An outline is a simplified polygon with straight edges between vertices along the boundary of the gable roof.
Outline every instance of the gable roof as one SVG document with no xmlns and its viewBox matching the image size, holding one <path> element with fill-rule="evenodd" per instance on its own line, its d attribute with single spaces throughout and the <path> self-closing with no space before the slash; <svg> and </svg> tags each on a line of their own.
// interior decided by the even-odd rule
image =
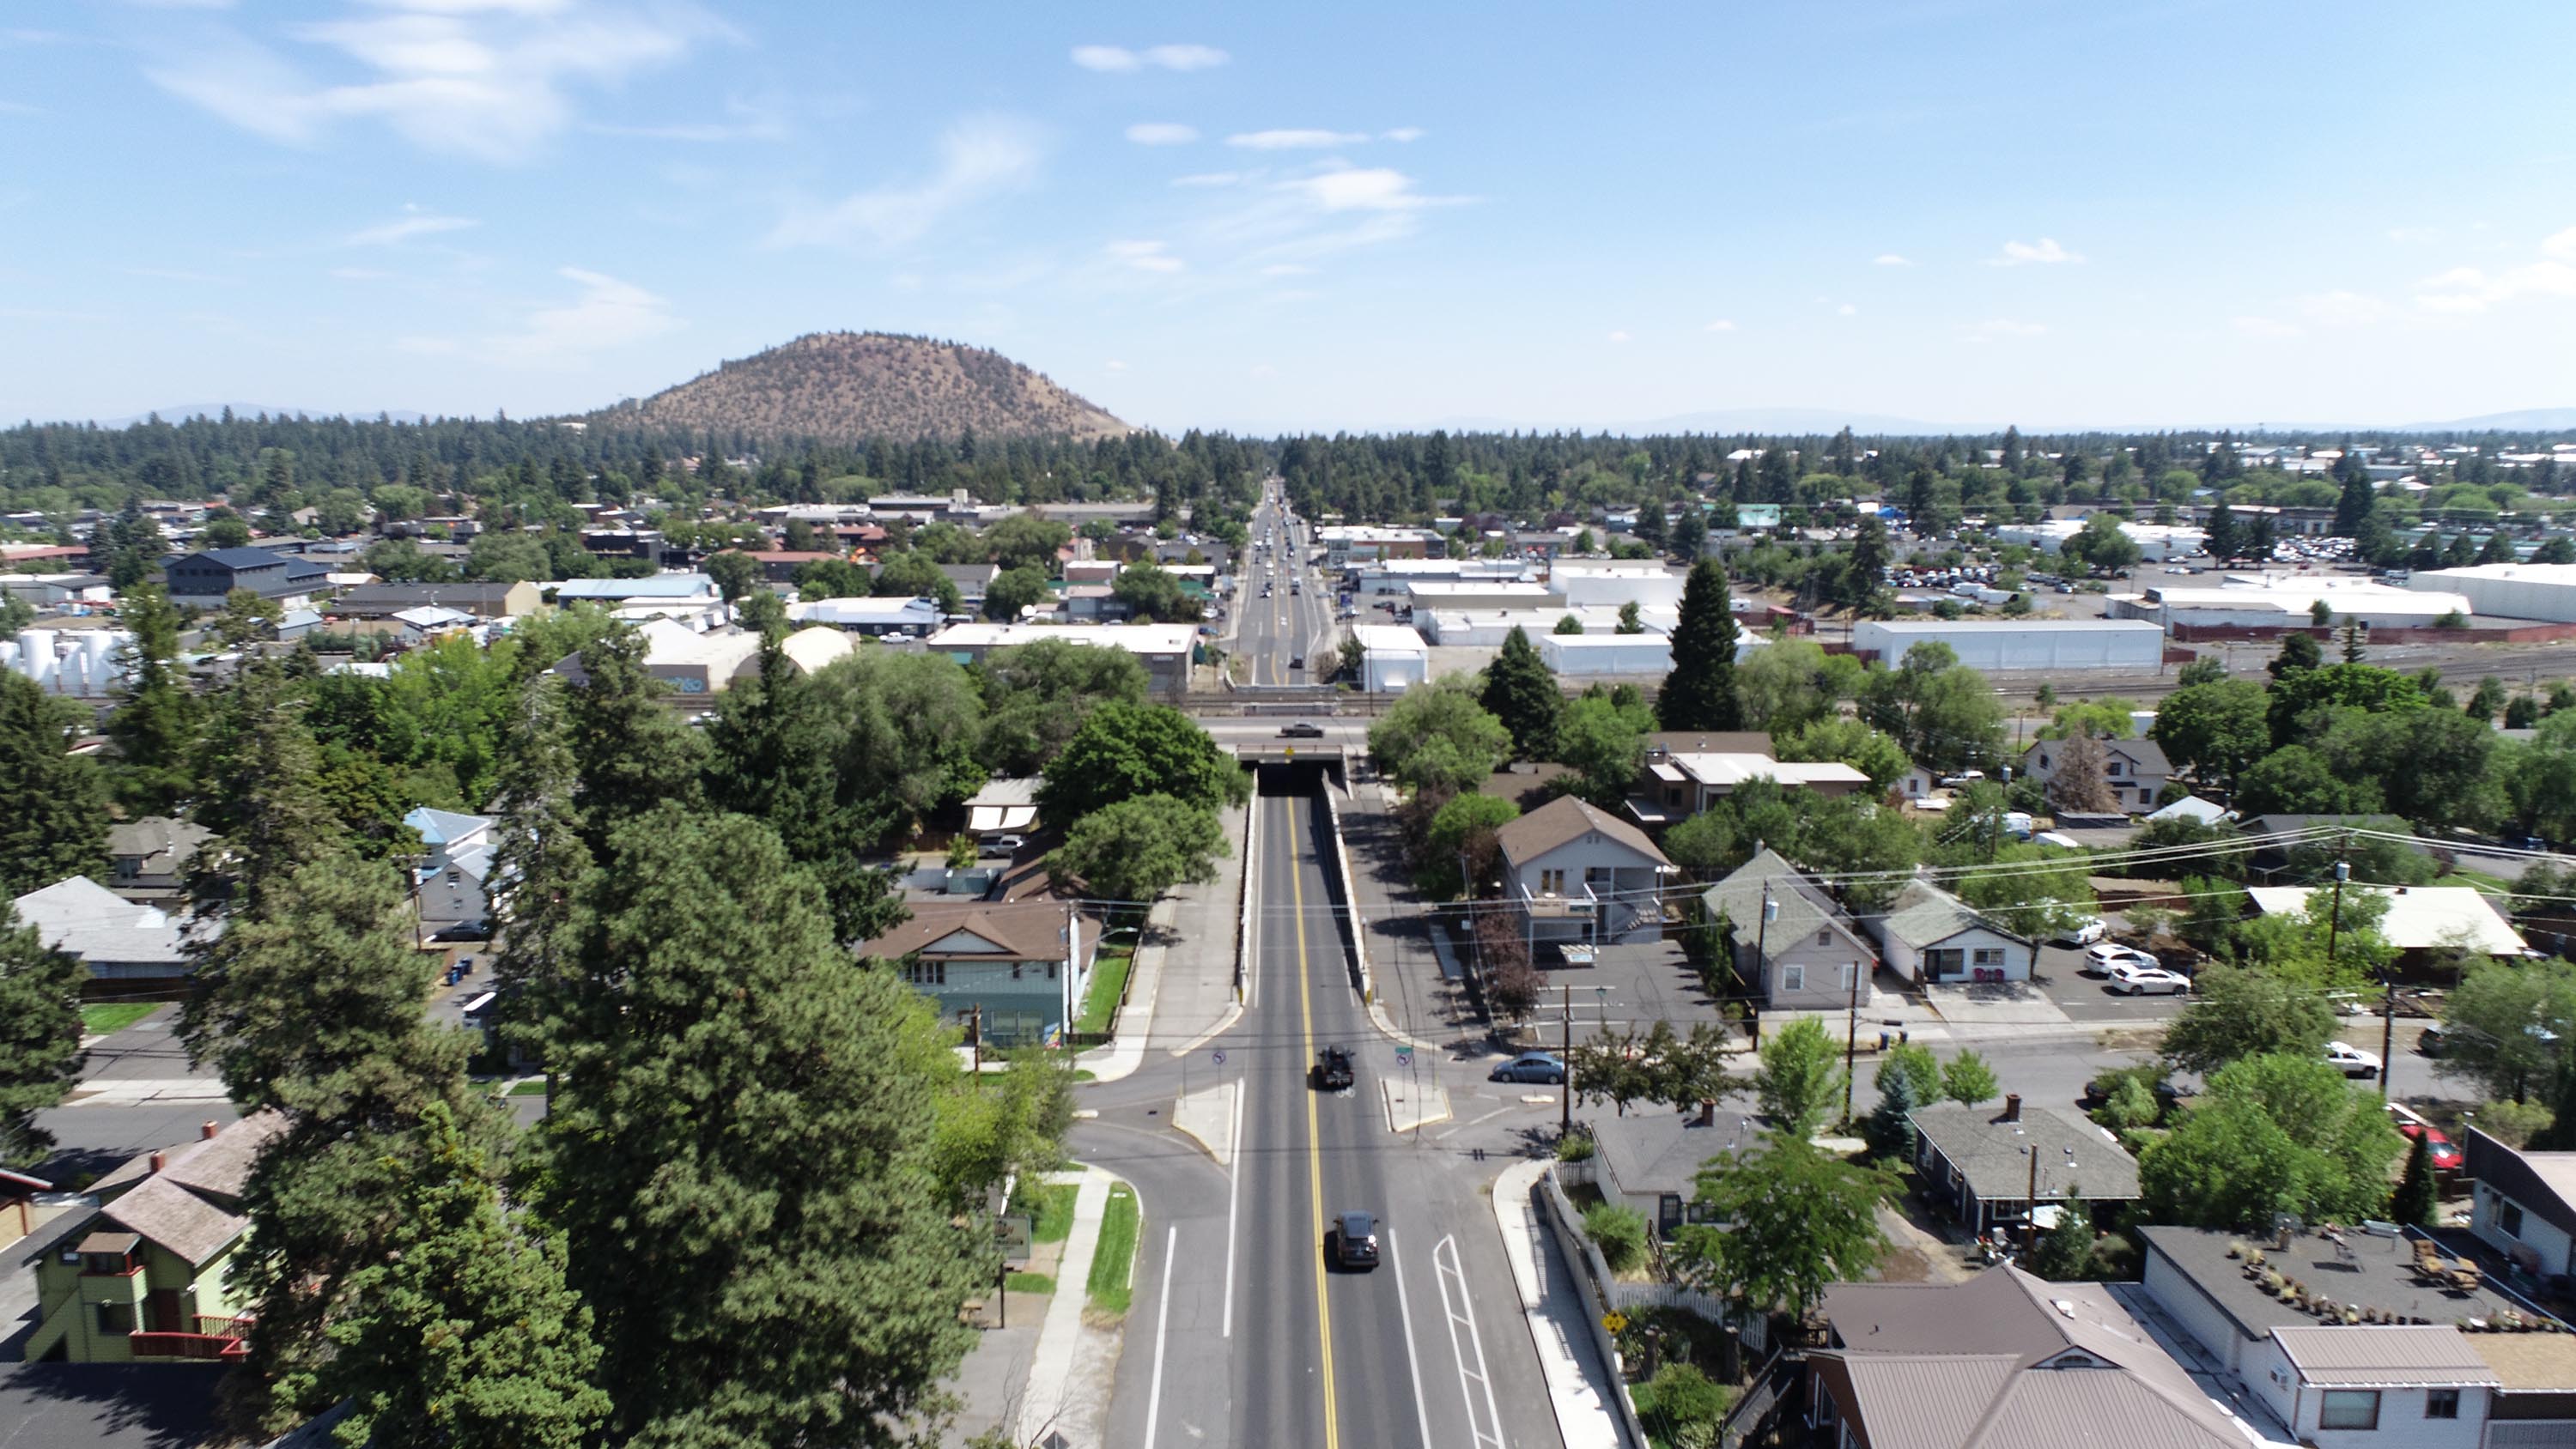
<svg viewBox="0 0 2576 1449">
<path fill-rule="evenodd" d="M 2561 1231 L 2576 1237 L 2576 1152 L 2517 1150 L 2471 1125 L 2463 1142 L 2465 1174 Z"/>
<path fill-rule="evenodd" d="M 404 817 L 403 823 L 413 828 L 427 844 L 435 846 L 455 843 L 489 831 L 497 818 L 425 807 L 415 808 Z"/>
<path fill-rule="evenodd" d="M 919 953 L 961 930 L 996 945 L 995 958 L 1062 962 L 1070 957 L 1067 937 L 1075 913 L 1070 907 L 1050 900 L 1002 902 L 937 903 L 913 905 L 911 918 L 859 948 L 862 956 L 892 961 Z"/>
<path fill-rule="evenodd" d="M 146 873 L 156 873 L 186 863 L 214 832 L 193 822 L 158 815 L 110 826 L 108 841 L 111 858 L 136 857 Z"/>
<path fill-rule="evenodd" d="M 1737 926 L 1738 939 L 1761 945 L 1767 958 L 1780 953 L 1772 948 L 1774 936 L 1783 948 L 1800 943 L 1807 933 L 1825 928 L 1838 932 L 1866 956 L 1875 957 L 1875 950 L 1858 935 L 1856 927 L 1827 895 L 1784 857 L 1766 847 L 1704 894 L 1703 901 L 1711 916 L 1724 915 Z M 1776 908 L 1775 931 L 1757 932 L 1765 885 Z"/>
<path fill-rule="evenodd" d="M 261 1151 L 287 1128 L 284 1117 L 273 1111 L 263 1111 L 220 1130 L 215 1136 L 170 1151 L 160 1172 L 149 1173 L 149 1154 L 140 1160 L 148 1177 L 100 1211 L 99 1217 L 137 1234 L 196 1266 L 208 1262 L 248 1230 L 249 1220 L 241 1204 L 248 1177 Z M 136 1163 L 130 1162 L 109 1178 L 128 1178 Z"/>
<path fill-rule="evenodd" d="M 1925 880 L 1910 881 L 1899 893 L 1890 912 L 1878 922 L 1882 940 L 1891 937 L 1919 950 L 1972 930 L 1982 930 L 2026 944 L 2028 939 L 1991 923 L 1958 898 Z"/>
<path fill-rule="evenodd" d="M 2024 1199 L 2029 1190 L 2029 1160 L 2024 1149 L 2035 1148 L 2039 1154 L 2041 1199 L 2066 1196 L 2072 1188 L 2088 1201 L 2134 1200 L 2141 1192 L 2137 1161 L 2092 1124 L 2050 1107 L 2025 1107 L 2019 1121 L 2006 1121 L 1995 1106 L 1943 1103 L 1919 1107 L 1910 1115 L 1919 1134 L 1965 1176 L 1970 1190 L 1986 1200 Z"/>
<path fill-rule="evenodd" d="M 2232 1420 L 2101 1284 L 2051 1284 L 2008 1264 L 1955 1284 L 1844 1283 L 1828 1287 L 1822 1306 L 1836 1343 L 1814 1356 L 1836 1361 L 1852 1384 L 1872 1449 L 2057 1449 L 2061 1446 L 2117 1445 L 2124 1449 L 2235 1449 L 2247 1442 Z"/>
<path fill-rule="evenodd" d="M 1557 849 L 1588 834 L 1597 833 L 1662 867 L 1671 864 L 1650 838 L 1635 825 L 1622 821 L 1575 797 L 1562 796 L 1537 810 L 1509 822 L 1496 832 L 1496 840 L 1508 861 L 1525 862 Z"/>
</svg>

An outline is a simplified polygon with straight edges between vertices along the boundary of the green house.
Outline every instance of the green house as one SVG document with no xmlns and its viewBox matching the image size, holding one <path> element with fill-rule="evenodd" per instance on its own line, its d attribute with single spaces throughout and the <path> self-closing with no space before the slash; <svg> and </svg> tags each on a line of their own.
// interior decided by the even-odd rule
<svg viewBox="0 0 2576 1449">
<path fill-rule="evenodd" d="M 26 1345 L 25 1359 L 93 1363 L 156 1361 L 233 1362 L 244 1356 L 248 1321 L 228 1279 L 230 1260 L 250 1230 L 242 1195 L 256 1155 L 283 1127 L 275 1114 L 262 1114 L 220 1129 L 210 1122 L 199 1141 L 132 1159 L 93 1186 L 104 1204 L 37 1261 L 38 1326 Z"/>
<path fill-rule="evenodd" d="M 961 1024 L 979 1015 L 984 1042 L 999 1048 L 1040 1044 L 1078 1018 L 1096 942 L 1082 914 L 1064 902 L 1043 899 L 1014 902 L 915 903 L 912 918 L 862 948 L 864 956 L 894 962 L 914 988 L 937 1003 L 943 1023 Z"/>
</svg>

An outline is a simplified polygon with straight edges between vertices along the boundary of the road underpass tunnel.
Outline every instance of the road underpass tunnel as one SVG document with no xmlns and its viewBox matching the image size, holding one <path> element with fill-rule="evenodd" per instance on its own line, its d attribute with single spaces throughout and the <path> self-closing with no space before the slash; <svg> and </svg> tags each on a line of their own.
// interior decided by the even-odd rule
<svg viewBox="0 0 2576 1449">
<path fill-rule="evenodd" d="M 1285 808 L 1293 812 L 1298 856 L 1311 859 L 1323 880 L 1325 900 L 1309 900 L 1306 907 L 1313 925 L 1330 931 L 1354 989 L 1365 992 L 1368 986 L 1351 940 L 1352 904 L 1349 858 L 1341 832 L 1340 808 L 1347 802 L 1342 760 L 1332 757 L 1312 762 L 1262 763 L 1256 767 L 1256 822 L 1265 810 Z M 1278 868 L 1295 869 L 1297 862 L 1280 861 Z M 1265 861 L 1265 875 L 1273 866 Z"/>
</svg>

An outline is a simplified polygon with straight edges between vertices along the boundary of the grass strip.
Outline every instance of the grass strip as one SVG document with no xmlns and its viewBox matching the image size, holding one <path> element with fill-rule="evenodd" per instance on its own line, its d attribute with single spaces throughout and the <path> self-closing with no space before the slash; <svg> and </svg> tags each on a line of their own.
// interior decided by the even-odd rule
<svg viewBox="0 0 2576 1449">
<path fill-rule="evenodd" d="M 1121 1183 L 1111 1188 L 1088 1281 L 1088 1300 L 1091 1308 L 1106 1318 L 1123 1318 L 1131 1303 L 1131 1272 L 1141 1226 L 1141 1211 L 1133 1189 Z"/>
</svg>

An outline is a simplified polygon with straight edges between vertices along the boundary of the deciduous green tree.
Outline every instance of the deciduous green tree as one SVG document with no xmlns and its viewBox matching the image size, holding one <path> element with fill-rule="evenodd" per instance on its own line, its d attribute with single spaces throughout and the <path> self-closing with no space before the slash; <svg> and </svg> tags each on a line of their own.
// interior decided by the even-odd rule
<svg viewBox="0 0 2576 1449">
<path fill-rule="evenodd" d="M 1602 692 L 1568 702 L 1555 730 L 1556 757 L 1576 771 L 1575 792 L 1600 808 L 1618 810 L 1635 787 L 1643 763 L 1645 735 L 1654 728 L 1654 714 L 1641 703 L 1623 703 Z"/>
<path fill-rule="evenodd" d="M 1062 888 L 1080 881 L 1092 897 L 1149 905 L 1176 885 L 1214 880 L 1216 860 L 1231 853 L 1221 823 L 1212 808 L 1165 795 L 1147 795 L 1104 804 L 1080 816 L 1048 859 L 1048 870 Z"/>
<path fill-rule="evenodd" d="M 1209 810 L 1248 798 L 1249 783 L 1240 767 L 1189 717 L 1167 706 L 1108 703 L 1096 709 L 1044 770 L 1040 801 L 1051 819 L 1069 821 L 1120 800 L 1161 793 Z"/>
<path fill-rule="evenodd" d="M 1125 650 L 1094 647 L 1065 640 L 1045 639 L 988 654 L 975 671 L 986 709 L 980 759 L 997 776 L 1022 777 L 1038 773 L 1078 731 L 1095 707 L 1113 702 L 1141 706 L 1147 701 L 1150 680 L 1140 659 Z"/>
<path fill-rule="evenodd" d="M 2222 789 L 2231 789 L 2240 775 L 2271 749 L 2264 689 L 2252 680 L 2228 680 L 2187 686 L 2163 700 L 2149 736 L 2165 750 L 2170 760 L 2199 779 Z"/>
<path fill-rule="evenodd" d="M 1963 1105 L 1974 1106 L 1997 1097 L 2000 1091 L 2000 1084 L 1994 1072 L 1977 1052 L 1970 1050 L 1961 1053 L 1942 1067 L 1942 1092 L 1946 1099 Z"/>
<path fill-rule="evenodd" d="M 2212 963 L 2195 977 L 2195 998 L 2168 1029 L 2162 1051 L 2177 1068 L 2207 1074 L 2243 1058 L 2271 1054 L 2316 1058 L 2336 1030 L 2336 1016 L 2321 992 L 2257 970 Z"/>
<path fill-rule="evenodd" d="M 2492 961 L 2471 967 L 2446 1004 L 2444 1050 L 2438 1069 L 2442 1075 L 2476 1081 L 2488 1097 L 2525 1101 L 2535 1089 L 2545 1089 L 2576 1036 L 2576 965 L 2556 957 L 2519 963 Z"/>
<path fill-rule="evenodd" d="M 1887 1247 L 1875 1217 L 1877 1203 L 1895 1190 L 1894 1184 L 1874 1171 L 1842 1162 L 1793 1132 L 1774 1131 L 1758 1147 L 1710 1160 L 1697 1176 L 1696 1201 L 1719 1226 L 1687 1224 L 1676 1231 L 1674 1260 L 1682 1277 L 1693 1286 L 1724 1297 L 1744 1311 L 1758 1314 L 1780 1309 L 1801 1317 L 1819 1301 L 1827 1284 L 1862 1278 L 1879 1263 Z"/>
<path fill-rule="evenodd" d="M 2402 1145 L 2375 1093 L 2354 1087 L 2336 1068 L 2311 1056 L 2271 1055 L 2244 1058 L 2213 1073 L 2202 1098 L 2163 1139 L 2148 1145 L 2139 1161 L 2145 1221 L 2245 1230 L 2268 1228 L 2276 1214 L 2289 1213 L 2310 1221 L 2353 1221 L 2382 1214 L 2389 1200 L 2388 1170 Z"/>
<path fill-rule="evenodd" d="M 1476 684 L 1470 676 L 1450 675 L 1406 691 L 1369 730 L 1369 753 L 1379 770 L 1411 791 L 1435 790 L 1450 793 L 1472 790 L 1502 762 L 1514 744 L 1509 731 L 1480 701 Z"/>
<path fill-rule="evenodd" d="M 1841 1047 L 1830 1040 L 1819 1021 L 1807 1016 L 1770 1035 L 1761 1049 L 1761 1065 L 1754 1078 L 1754 1092 L 1761 1111 L 1780 1135 L 1802 1139 L 1811 1135 L 1839 1108 L 1844 1092 L 1844 1074 L 1840 1065 Z"/>
</svg>

